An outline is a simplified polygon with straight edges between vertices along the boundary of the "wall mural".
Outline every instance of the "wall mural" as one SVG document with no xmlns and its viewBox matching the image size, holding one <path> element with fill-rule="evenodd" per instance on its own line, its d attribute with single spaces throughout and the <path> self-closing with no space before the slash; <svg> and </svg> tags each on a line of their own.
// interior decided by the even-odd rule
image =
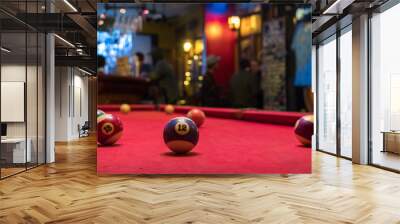
<svg viewBox="0 0 400 224">
<path fill-rule="evenodd" d="M 262 87 L 264 91 L 264 108 L 270 110 L 286 110 L 287 99 L 286 96 L 286 54 L 285 19 L 281 18 L 265 22 L 263 28 L 263 49 L 262 64 L 267 65 L 262 70 Z"/>
</svg>

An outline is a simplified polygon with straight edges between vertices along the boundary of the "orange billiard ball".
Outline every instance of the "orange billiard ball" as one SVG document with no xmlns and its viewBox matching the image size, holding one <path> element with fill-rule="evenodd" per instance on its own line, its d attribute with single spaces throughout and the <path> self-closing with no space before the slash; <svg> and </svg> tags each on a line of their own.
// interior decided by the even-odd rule
<svg viewBox="0 0 400 224">
<path fill-rule="evenodd" d="M 173 105 L 169 104 L 165 106 L 164 111 L 168 114 L 172 114 L 173 113 L 175 109 Z"/>
<path fill-rule="evenodd" d="M 198 109 L 192 109 L 187 113 L 187 117 L 193 120 L 194 121 L 198 128 L 204 123 L 206 117 L 204 112 L 202 110 Z"/>
<path fill-rule="evenodd" d="M 129 113 L 131 110 L 131 108 L 129 104 L 121 104 L 120 109 L 121 112 L 125 114 Z"/>
</svg>

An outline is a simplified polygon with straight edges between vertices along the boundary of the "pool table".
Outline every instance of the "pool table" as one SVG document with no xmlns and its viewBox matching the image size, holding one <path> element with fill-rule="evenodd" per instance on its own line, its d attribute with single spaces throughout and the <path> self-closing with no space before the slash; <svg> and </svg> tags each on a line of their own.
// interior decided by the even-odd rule
<svg viewBox="0 0 400 224">
<path fill-rule="evenodd" d="M 244 110 L 224 108 L 200 108 L 205 112 L 207 117 L 205 123 L 199 129 L 199 142 L 192 152 L 182 156 L 171 153 L 163 141 L 162 135 L 164 126 L 168 120 L 177 116 L 183 116 L 193 107 L 183 106 L 175 106 L 175 114 L 169 115 L 163 112 L 163 106 L 158 110 L 152 105 L 131 105 L 132 111 L 126 115 L 119 111 L 119 105 L 99 105 L 99 109 L 103 110 L 107 113 L 111 113 L 120 117 L 124 126 L 124 133 L 120 140 L 114 145 L 109 147 L 99 146 L 97 154 L 97 169 L 99 174 L 271 174 L 311 173 L 311 149 L 303 146 L 297 141 L 293 131 L 293 126 L 297 119 L 305 114 L 299 113 L 262 111 L 258 110 Z"/>
</svg>

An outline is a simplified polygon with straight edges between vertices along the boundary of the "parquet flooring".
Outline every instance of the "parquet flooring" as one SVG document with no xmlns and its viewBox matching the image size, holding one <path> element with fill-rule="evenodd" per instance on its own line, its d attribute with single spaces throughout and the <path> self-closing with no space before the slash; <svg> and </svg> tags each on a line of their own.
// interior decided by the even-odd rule
<svg viewBox="0 0 400 224">
<path fill-rule="evenodd" d="M 214 224 L 235 223 L 371 223 L 375 224 L 400 223 L 400 175 L 368 166 L 352 165 L 351 162 L 318 152 L 313 152 L 313 175 L 231 175 L 203 176 L 199 175 L 119 176 L 96 176 L 96 150 L 95 139 L 91 137 L 80 141 L 67 144 L 57 144 L 57 163 L 43 166 L 4 180 L 0 181 L 0 223 L 154 223 L 178 224 L 183 223 L 210 223 Z"/>
</svg>

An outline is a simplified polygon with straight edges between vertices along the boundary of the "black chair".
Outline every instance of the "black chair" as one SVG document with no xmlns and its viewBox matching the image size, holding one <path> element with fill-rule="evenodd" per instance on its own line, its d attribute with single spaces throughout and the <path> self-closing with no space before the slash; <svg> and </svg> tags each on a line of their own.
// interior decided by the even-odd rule
<svg viewBox="0 0 400 224">
<path fill-rule="evenodd" d="M 89 135 L 90 125 L 89 121 L 85 121 L 85 122 L 82 126 L 78 125 L 79 138 L 84 137 L 90 136 Z"/>
</svg>

